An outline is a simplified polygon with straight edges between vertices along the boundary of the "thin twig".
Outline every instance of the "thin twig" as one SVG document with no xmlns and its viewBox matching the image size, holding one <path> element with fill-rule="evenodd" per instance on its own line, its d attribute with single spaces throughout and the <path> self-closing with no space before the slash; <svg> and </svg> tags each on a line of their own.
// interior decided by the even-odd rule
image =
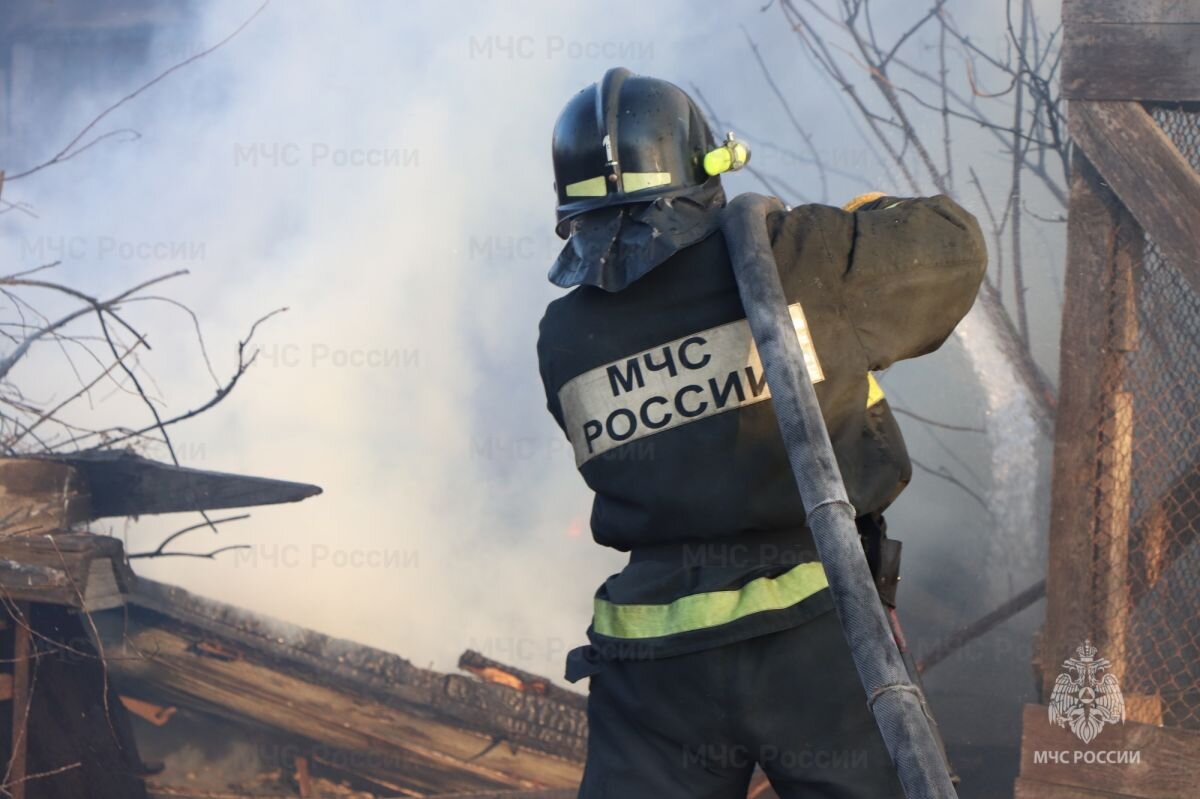
<svg viewBox="0 0 1200 799">
<path fill-rule="evenodd" d="M 893 413 L 913 418 L 921 423 L 949 431 L 985 434 L 986 430 L 981 427 L 952 424 L 935 420 L 918 414 L 907 409 L 894 406 L 889 406 Z"/>
<path fill-rule="evenodd" d="M 171 554 L 164 551 L 169 544 L 188 533 L 204 527 L 215 529 L 216 525 L 248 519 L 251 515 L 247 513 L 221 519 L 210 520 L 183 528 L 171 534 L 162 541 L 154 551 L 128 554 L 128 559 L 151 558 Z"/>
<path fill-rule="evenodd" d="M 743 25 L 742 30 L 749 46 L 769 87 L 778 100 L 797 133 L 810 151 L 817 170 L 821 186 L 821 202 L 829 203 L 828 179 L 823 161 L 815 145 L 812 135 L 802 126 L 784 95 L 775 81 L 770 70 L 762 56 L 757 45 L 751 37 L 748 30 Z"/>
<path fill-rule="evenodd" d="M 909 457 L 912 464 L 921 470 L 933 476 L 941 479 L 957 487 L 973 499 L 986 511 L 990 513 L 991 511 L 985 499 L 972 489 L 957 478 L 943 466 L 936 469 L 931 468 L 915 458 Z"/>
</svg>

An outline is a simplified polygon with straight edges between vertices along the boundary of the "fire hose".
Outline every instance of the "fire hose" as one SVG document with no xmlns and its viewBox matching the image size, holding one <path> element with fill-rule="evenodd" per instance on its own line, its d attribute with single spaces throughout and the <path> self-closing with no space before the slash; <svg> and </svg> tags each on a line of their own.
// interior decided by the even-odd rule
<svg viewBox="0 0 1200 799">
<path fill-rule="evenodd" d="M 783 439 L 839 619 L 872 712 L 908 799 L 956 799 L 954 790 L 921 693 L 908 674 L 864 556 L 855 521 L 856 512 L 850 502 L 788 307 L 766 227 L 767 213 L 784 208 L 778 200 L 745 193 L 730 202 L 723 215 L 722 226 L 743 305 L 762 365 Z"/>
</svg>

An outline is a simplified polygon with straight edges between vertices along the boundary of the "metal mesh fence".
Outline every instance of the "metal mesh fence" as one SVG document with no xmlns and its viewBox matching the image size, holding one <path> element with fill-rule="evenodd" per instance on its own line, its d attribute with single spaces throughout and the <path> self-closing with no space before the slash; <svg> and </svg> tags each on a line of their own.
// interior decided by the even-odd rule
<svg viewBox="0 0 1200 799">
<path fill-rule="evenodd" d="M 1185 273 L 1197 271 L 1197 264 L 1173 264 L 1127 213 L 1111 243 L 1109 345 L 1100 360 L 1103 406 L 1098 432 L 1093 627 L 1099 631 L 1101 651 L 1120 678 L 1130 719 L 1200 730 L 1200 294 Z M 1196 170 L 1200 172 L 1200 104 L 1150 107 L 1153 117 Z"/>
</svg>

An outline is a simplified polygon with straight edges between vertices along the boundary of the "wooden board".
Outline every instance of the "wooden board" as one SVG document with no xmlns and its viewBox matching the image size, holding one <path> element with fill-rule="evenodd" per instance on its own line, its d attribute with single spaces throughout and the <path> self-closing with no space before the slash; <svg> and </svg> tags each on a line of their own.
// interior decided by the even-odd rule
<svg viewBox="0 0 1200 799">
<path fill-rule="evenodd" d="M 123 597 L 131 588 L 135 579 L 125 562 L 122 542 L 115 538 L 84 533 L 59 533 L 25 537 L 0 538 L 0 592 L 7 598 L 96 610 L 111 608 L 123 604 Z"/>
<path fill-rule="evenodd" d="M 91 518 L 258 506 L 299 501 L 321 493 L 320 487 L 302 483 L 180 467 L 144 458 L 130 451 L 97 451 L 53 456 L 51 462 L 66 464 L 81 472 L 91 491 Z"/>
<path fill-rule="evenodd" d="M 1057 785 L 1019 777 L 1015 782 L 1015 787 L 1014 799 L 1129 799 L 1119 794 Z"/>
<path fill-rule="evenodd" d="M 1047 707 L 1039 705 L 1026 705 L 1023 714 L 1021 778 L 1045 783 L 1094 791 L 1108 791 L 1113 794 L 1140 799 L 1175 799 L 1195 795 L 1195 788 L 1200 782 L 1200 732 L 1128 722 L 1106 726 L 1092 742 L 1084 744 L 1068 730 L 1049 723 Z M 1140 762 L 1111 763 L 1075 761 L 1075 752 L 1139 752 Z M 1036 752 L 1067 752 L 1071 762 L 1035 762 Z"/>
<path fill-rule="evenodd" d="M 1063 0 L 1063 20 L 1067 23 L 1108 23 L 1112 24 L 1153 23 L 1167 24 L 1176 23 L 1200 23 L 1200 4 L 1192 0 Z"/>
<path fill-rule="evenodd" d="M 1081 147 L 1106 182 L 1137 219 L 1150 238 L 1157 243 L 1173 268 L 1179 270 L 1199 295 L 1200 287 L 1200 177 L 1139 102 L 1075 101 L 1070 104 L 1070 130 L 1077 146 Z M 1198 60 L 1200 55 L 1199 38 L 1196 43 Z M 1195 70 L 1200 77 L 1199 59 Z"/>
<path fill-rule="evenodd" d="M 1064 33 L 1062 90 L 1067 99 L 1192 101 L 1200 99 L 1200 21 L 1176 24 L 1134 24 L 1068 23 Z"/>
<path fill-rule="evenodd" d="M 1074 159 L 1068 234 L 1068 258 L 1060 348 L 1060 399 L 1055 432 L 1047 588 L 1047 617 L 1040 661 L 1052 669 L 1062 660 L 1061 648 L 1069 654 L 1078 643 L 1092 634 L 1092 533 L 1095 510 L 1095 476 L 1101 408 L 1100 362 L 1108 339 L 1108 295 L 1104 288 L 1116 223 L 1117 203 L 1089 162 L 1077 150 Z M 1056 674 L 1046 670 L 1043 696 L 1048 696 Z"/>
</svg>

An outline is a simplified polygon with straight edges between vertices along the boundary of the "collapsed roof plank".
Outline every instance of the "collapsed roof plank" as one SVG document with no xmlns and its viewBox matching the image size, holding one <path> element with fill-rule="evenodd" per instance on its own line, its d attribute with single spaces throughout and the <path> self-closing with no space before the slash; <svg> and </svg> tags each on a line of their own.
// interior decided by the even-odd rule
<svg viewBox="0 0 1200 799">
<path fill-rule="evenodd" d="M 545 697 L 527 695 L 460 675 L 449 675 L 419 668 L 398 655 L 329 636 L 199 596 L 173 586 L 140 577 L 131 601 L 137 606 L 249 650 L 288 669 L 306 670 L 351 691 L 369 690 L 394 700 L 421 706 L 485 734 L 552 754 L 567 760 L 582 762 L 585 755 L 587 729 L 584 697 L 561 701 L 556 694 Z"/>
<path fill-rule="evenodd" d="M 114 619 L 121 627 L 107 636 L 113 677 L 123 693 L 145 699 L 165 701 L 294 735 L 321 745 L 357 754 L 362 775 L 424 794 L 566 787 L 579 784 L 587 720 L 578 703 L 567 704 L 461 675 L 448 675 L 417 668 L 403 658 L 262 617 L 142 579 L 129 601 L 128 619 Z"/>
</svg>

